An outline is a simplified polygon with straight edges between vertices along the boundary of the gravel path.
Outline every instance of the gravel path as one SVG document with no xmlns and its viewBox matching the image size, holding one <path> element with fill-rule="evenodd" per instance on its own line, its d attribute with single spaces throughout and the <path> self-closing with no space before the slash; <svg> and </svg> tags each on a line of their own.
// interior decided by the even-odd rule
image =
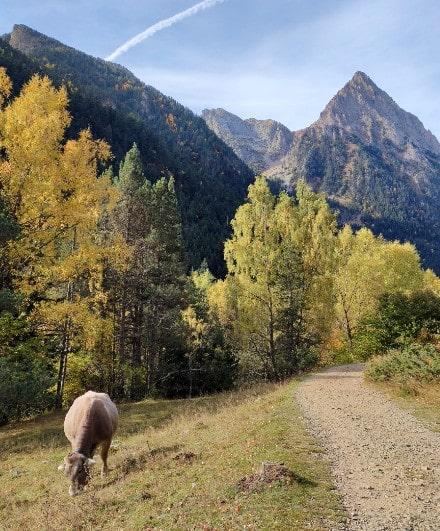
<svg viewBox="0 0 440 531">
<path fill-rule="evenodd" d="M 297 398 L 312 433 L 321 440 L 331 462 L 335 482 L 343 497 L 344 504 L 350 517 L 346 529 L 375 531 L 382 530 L 440 530 L 440 435 L 431 431 L 406 411 L 401 410 L 396 404 L 364 382 L 362 374 L 363 365 L 351 365 L 331 368 L 324 372 L 311 375 L 298 387 Z"/>
</svg>

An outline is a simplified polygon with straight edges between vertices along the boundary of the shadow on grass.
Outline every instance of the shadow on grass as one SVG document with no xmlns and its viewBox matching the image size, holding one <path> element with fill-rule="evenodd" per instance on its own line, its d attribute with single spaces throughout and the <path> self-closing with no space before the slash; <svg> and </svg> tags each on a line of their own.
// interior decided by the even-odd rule
<svg viewBox="0 0 440 531">
<path fill-rule="evenodd" d="M 159 457 L 163 457 L 180 450 L 182 446 L 178 444 L 175 445 L 158 447 L 147 451 L 134 453 L 128 455 L 123 458 L 122 462 L 115 467 L 116 476 L 110 479 L 97 488 L 103 489 L 115 484 L 123 480 L 131 473 L 142 469 L 150 462 Z"/>
<path fill-rule="evenodd" d="M 31 420 L 13 424 L 0 429 L 0 450 L 12 452 L 28 452 L 38 448 L 54 448 L 64 445 L 66 440 L 63 430 L 64 413 L 56 412 Z"/>
<path fill-rule="evenodd" d="M 318 485 L 317 481 L 311 480 L 309 479 L 304 476 L 295 472 L 292 472 L 292 477 L 294 481 L 300 485 L 306 486 L 309 487 L 317 487 Z"/>
</svg>

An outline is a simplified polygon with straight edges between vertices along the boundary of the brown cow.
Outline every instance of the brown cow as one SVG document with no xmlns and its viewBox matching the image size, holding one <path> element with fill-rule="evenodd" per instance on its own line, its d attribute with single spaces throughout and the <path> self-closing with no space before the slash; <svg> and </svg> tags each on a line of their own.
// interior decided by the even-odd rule
<svg viewBox="0 0 440 531">
<path fill-rule="evenodd" d="M 98 445 L 102 445 L 100 453 L 103 462 L 101 475 L 106 475 L 108 470 L 107 463 L 107 458 L 112 438 L 116 430 L 118 422 L 118 410 L 107 394 L 89 391 L 76 399 L 66 415 L 64 423 L 64 431 L 67 438 L 70 442 L 73 450 L 64 460 L 58 469 L 64 471 L 65 475 L 70 478 L 69 495 L 74 496 L 83 490 L 90 478 L 90 466 L 94 464 L 93 455 Z"/>
</svg>

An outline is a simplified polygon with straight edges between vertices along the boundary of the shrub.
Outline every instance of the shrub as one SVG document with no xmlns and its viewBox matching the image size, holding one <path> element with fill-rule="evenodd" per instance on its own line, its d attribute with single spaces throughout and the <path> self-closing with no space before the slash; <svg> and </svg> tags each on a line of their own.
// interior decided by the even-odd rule
<svg viewBox="0 0 440 531">
<path fill-rule="evenodd" d="M 413 343 L 399 350 L 392 350 L 387 354 L 383 356 L 373 358 L 370 362 L 365 373 L 367 378 L 374 381 L 383 382 L 392 382 L 398 384 L 402 387 L 408 388 L 411 382 L 418 383 L 425 383 L 434 381 L 440 379 L 440 350 L 435 346 L 431 344 L 424 345 L 419 343 Z"/>
<path fill-rule="evenodd" d="M 422 339 L 428 343 L 440 330 L 440 297 L 430 292 L 417 292 L 407 295 L 400 293 L 386 294 L 381 297 L 377 313 L 361 322 L 355 334 L 352 349 L 355 358 L 366 360 L 375 355 L 381 354 L 391 349 L 398 348 L 411 343 L 416 339 Z"/>
<path fill-rule="evenodd" d="M 0 357 L 0 426 L 12 420 L 17 420 L 41 413 L 50 408 L 53 402 L 53 396 L 48 390 L 53 383 L 53 379 L 50 368 L 45 362 L 39 359 L 34 359 L 30 353 L 19 357 L 11 356 Z"/>
</svg>

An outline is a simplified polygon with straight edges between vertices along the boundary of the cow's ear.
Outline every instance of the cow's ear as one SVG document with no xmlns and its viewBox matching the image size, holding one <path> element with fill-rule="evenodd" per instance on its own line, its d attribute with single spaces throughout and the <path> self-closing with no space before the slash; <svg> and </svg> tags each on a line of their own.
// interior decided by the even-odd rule
<svg viewBox="0 0 440 531">
<path fill-rule="evenodd" d="M 58 468 L 59 471 L 64 471 L 65 467 L 65 464 L 63 463 L 59 465 Z"/>
<path fill-rule="evenodd" d="M 89 466 L 93 466 L 92 465 L 96 464 L 96 461 L 93 459 L 89 458 L 86 460 L 86 464 Z"/>
</svg>

